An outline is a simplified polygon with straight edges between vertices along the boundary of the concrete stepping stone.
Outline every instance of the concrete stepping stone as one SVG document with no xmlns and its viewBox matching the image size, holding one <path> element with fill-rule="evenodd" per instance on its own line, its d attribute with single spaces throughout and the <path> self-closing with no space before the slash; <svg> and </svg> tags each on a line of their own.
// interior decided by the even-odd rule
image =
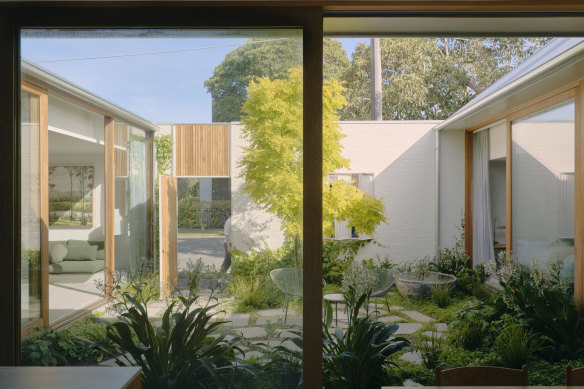
<svg viewBox="0 0 584 389">
<path fill-rule="evenodd" d="M 392 323 L 402 321 L 403 321 L 407 320 L 399 316 L 394 315 L 390 315 L 390 316 L 379 317 L 377 320 L 384 323 Z"/>
<path fill-rule="evenodd" d="M 419 323 L 401 323 L 400 322 L 398 330 L 394 333 L 397 335 L 407 334 L 411 334 L 421 329 L 423 324 Z"/>
<path fill-rule="evenodd" d="M 426 332 L 422 332 L 422 335 L 426 336 L 430 338 L 433 336 L 438 338 L 442 338 L 444 334 L 443 332 L 434 332 L 435 335 L 434 336 L 432 331 L 424 331 Z"/>
<path fill-rule="evenodd" d="M 265 337 L 267 334 L 266 330 L 262 327 L 246 327 L 244 328 L 238 328 L 234 331 L 240 332 L 244 338 L 248 339 L 252 338 Z"/>
<path fill-rule="evenodd" d="M 410 351 L 403 354 L 399 357 L 399 359 L 420 365 L 422 364 L 422 360 L 421 357 L 417 351 Z"/>
<path fill-rule="evenodd" d="M 248 313 L 228 313 L 221 319 L 229 322 L 224 324 L 226 326 L 233 326 L 238 327 L 247 326 L 249 322 L 250 314 Z"/>
<path fill-rule="evenodd" d="M 403 310 L 404 308 L 405 307 L 397 306 L 390 306 L 390 310 Z"/>
<path fill-rule="evenodd" d="M 259 310 L 255 312 L 260 316 L 272 317 L 276 317 L 283 316 L 285 312 L 281 309 L 278 308 L 272 309 Z M 289 314 L 291 312 L 290 308 L 289 310 Z"/>
<path fill-rule="evenodd" d="M 447 331 L 448 327 L 449 326 L 445 323 L 435 323 L 435 327 L 437 331 L 442 332 Z"/>
<path fill-rule="evenodd" d="M 419 312 L 415 311 L 402 311 L 402 313 L 406 315 L 412 319 L 418 322 L 423 322 L 421 323 L 428 322 L 436 320 L 435 319 Z"/>
<path fill-rule="evenodd" d="M 279 318 L 277 317 L 260 317 L 256 319 L 256 325 L 261 325 L 276 324 L 279 322 Z"/>
<path fill-rule="evenodd" d="M 276 329 L 274 332 L 279 335 L 280 340 L 281 339 L 286 338 L 296 338 L 300 337 L 300 335 L 290 332 L 290 330 L 288 329 Z"/>
<path fill-rule="evenodd" d="M 302 326 L 303 322 L 303 321 L 302 317 L 288 317 L 287 320 L 286 324 L 283 324 L 290 327 L 293 326 Z"/>
</svg>

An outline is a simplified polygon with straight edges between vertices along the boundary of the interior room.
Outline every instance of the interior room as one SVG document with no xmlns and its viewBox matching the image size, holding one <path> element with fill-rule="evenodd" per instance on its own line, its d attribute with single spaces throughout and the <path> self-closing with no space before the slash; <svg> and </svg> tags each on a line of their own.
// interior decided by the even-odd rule
<svg viewBox="0 0 584 389">
<path fill-rule="evenodd" d="M 48 139 L 49 161 L 49 322 L 53 323 L 61 318 L 94 302 L 103 293 L 104 275 L 104 135 L 103 116 L 80 107 L 57 97 L 49 96 L 49 132 Z"/>
</svg>

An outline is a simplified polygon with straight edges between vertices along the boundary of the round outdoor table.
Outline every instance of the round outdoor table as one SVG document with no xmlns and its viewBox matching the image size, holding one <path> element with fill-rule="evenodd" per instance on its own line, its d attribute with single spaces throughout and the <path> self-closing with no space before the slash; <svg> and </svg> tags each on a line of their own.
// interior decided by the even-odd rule
<svg viewBox="0 0 584 389">
<path fill-rule="evenodd" d="M 335 304 L 335 327 L 338 327 L 338 311 L 337 307 L 339 302 L 343 302 L 344 300 L 343 295 L 341 294 L 327 294 L 323 296 L 324 299 L 331 302 Z"/>
</svg>

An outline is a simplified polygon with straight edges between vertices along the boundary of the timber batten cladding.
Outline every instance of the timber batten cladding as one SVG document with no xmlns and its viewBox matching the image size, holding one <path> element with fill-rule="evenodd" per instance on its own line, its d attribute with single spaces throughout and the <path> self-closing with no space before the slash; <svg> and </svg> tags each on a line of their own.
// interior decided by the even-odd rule
<svg viewBox="0 0 584 389">
<path fill-rule="evenodd" d="M 176 147 L 176 176 L 180 176 L 203 177 L 207 176 L 214 177 L 229 176 L 229 124 L 183 124 L 174 126 Z"/>
</svg>

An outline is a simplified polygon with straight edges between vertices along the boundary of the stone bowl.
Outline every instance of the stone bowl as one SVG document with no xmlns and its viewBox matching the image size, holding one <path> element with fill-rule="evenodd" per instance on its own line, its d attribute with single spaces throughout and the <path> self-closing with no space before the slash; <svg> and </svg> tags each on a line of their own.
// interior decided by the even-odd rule
<svg viewBox="0 0 584 389">
<path fill-rule="evenodd" d="M 432 297 L 432 291 L 439 286 L 447 286 L 451 292 L 453 291 L 456 283 L 456 277 L 452 275 L 436 272 L 426 272 L 423 278 L 416 272 L 400 273 L 396 281 L 396 286 L 398 291 L 402 297 L 419 299 L 430 298 Z"/>
</svg>

